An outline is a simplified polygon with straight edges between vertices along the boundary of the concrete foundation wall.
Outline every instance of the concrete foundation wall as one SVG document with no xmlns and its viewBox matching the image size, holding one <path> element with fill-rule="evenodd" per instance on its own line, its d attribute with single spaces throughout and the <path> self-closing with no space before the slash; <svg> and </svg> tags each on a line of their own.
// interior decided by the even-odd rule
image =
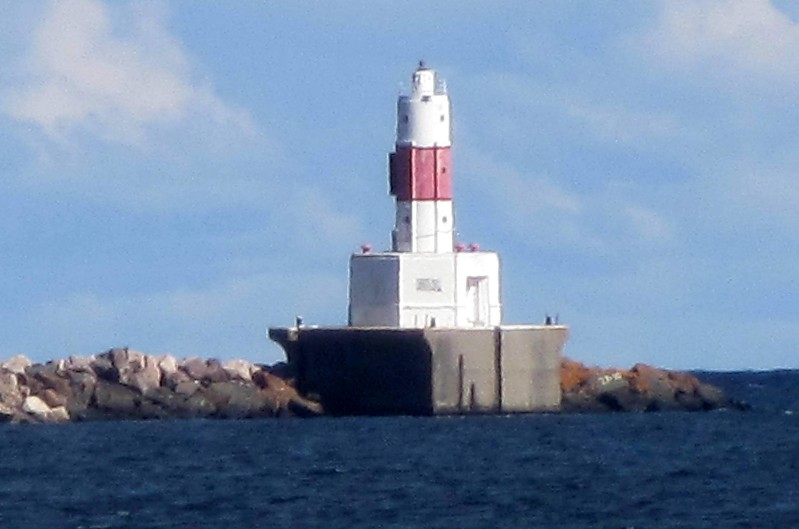
<svg viewBox="0 0 799 529">
<path fill-rule="evenodd" d="M 488 329 L 448 330 L 429 329 L 425 331 L 435 353 L 433 357 L 433 402 L 436 413 L 516 413 L 556 409 L 560 403 L 560 360 L 563 346 L 568 336 L 568 329 L 561 326 L 505 326 Z"/>
<path fill-rule="evenodd" d="M 384 415 L 399 414 L 422 415 L 447 414 L 522 413 L 555 410 L 560 405 L 560 356 L 569 331 L 565 326 L 501 326 L 490 328 L 463 329 L 445 328 L 409 329 L 371 327 L 310 328 L 272 328 L 269 337 L 281 344 L 295 373 L 299 391 L 307 396 L 318 398 L 327 412 L 336 415 Z"/>
<path fill-rule="evenodd" d="M 560 372 L 562 349 L 568 337 L 568 330 L 563 327 L 543 327 L 544 331 L 522 327 L 514 327 L 504 328 L 501 335 L 502 409 L 507 412 L 517 412 L 533 409 L 551 409 L 559 406 L 561 397 Z"/>
</svg>

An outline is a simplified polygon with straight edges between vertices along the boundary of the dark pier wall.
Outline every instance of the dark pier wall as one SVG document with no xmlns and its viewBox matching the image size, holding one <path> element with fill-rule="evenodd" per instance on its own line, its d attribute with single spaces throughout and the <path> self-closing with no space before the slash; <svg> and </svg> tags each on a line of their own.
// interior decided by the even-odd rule
<svg viewBox="0 0 799 529">
<path fill-rule="evenodd" d="M 327 412 L 336 415 L 386 415 L 399 414 L 422 415 L 450 414 L 522 413 L 557 409 L 560 403 L 560 360 L 563 346 L 569 334 L 565 326 L 500 326 L 491 328 L 458 329 L 446 328 L 407 329 L 375 327 L 287 328 L 271 328 L 268 335 L 283 347 L 296 376 L 298 391 L 312 398 L 318 398 Z"/>
</svg>

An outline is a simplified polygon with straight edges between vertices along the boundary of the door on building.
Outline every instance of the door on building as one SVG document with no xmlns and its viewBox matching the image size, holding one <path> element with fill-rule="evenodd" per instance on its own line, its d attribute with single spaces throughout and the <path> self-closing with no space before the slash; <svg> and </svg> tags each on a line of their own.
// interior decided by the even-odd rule
<svg viewBox="0 0 799 529">
<path fill-rule="evenodd" d="M 470 322 L 472 326 L 486 326 L 489 321 L 489 308 L 490 308 L 488 296 L 488 276 L 471 276 L 467 278 L 467 308 L 470 312 Z"/>
</svg>

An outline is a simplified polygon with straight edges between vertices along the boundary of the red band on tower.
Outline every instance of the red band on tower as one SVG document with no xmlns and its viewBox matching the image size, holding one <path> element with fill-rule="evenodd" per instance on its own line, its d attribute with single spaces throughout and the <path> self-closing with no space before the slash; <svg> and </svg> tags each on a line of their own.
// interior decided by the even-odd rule
<svg viewBox="0 0 799 529">
<path fill-rule="evenodd" d="M 390 154 L 389 162 L 390 168 L 390 192 L 399 201 L 418 200 L 452 200 L 452 190 L 451 152 L 450 147 L 433 147 L 429 148 L 409 147 L 397 147 L 395 152 Z"/>
</svg>

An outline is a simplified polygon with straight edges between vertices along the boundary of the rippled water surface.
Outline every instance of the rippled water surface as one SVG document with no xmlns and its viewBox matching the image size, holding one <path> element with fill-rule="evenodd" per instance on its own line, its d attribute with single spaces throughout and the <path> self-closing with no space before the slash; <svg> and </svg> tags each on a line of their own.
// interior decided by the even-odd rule
<svg viewBox="0 0 799 529">
<path fill-rule="evenodd" d="M 799 413 L 787 408 L 761 406 L 748 413 L 737 412 L 445 418 L 360 418 L 304 420 L 124 422 L 43 426 L 0 426 L 0 528 L 253 527 L 420 527 L 615 527 L 619 528 L 720 527 L 799 527 Z M 765 392 L 778 386 L 762 379 L 751 384 L 740 377 L 732 382 L 766 402 Z M 796 374 L 792 384 L 780 384 L 778 393 L 786 403 L 799 402 L 784 393 L 799 392 Z"/>
</svg>

